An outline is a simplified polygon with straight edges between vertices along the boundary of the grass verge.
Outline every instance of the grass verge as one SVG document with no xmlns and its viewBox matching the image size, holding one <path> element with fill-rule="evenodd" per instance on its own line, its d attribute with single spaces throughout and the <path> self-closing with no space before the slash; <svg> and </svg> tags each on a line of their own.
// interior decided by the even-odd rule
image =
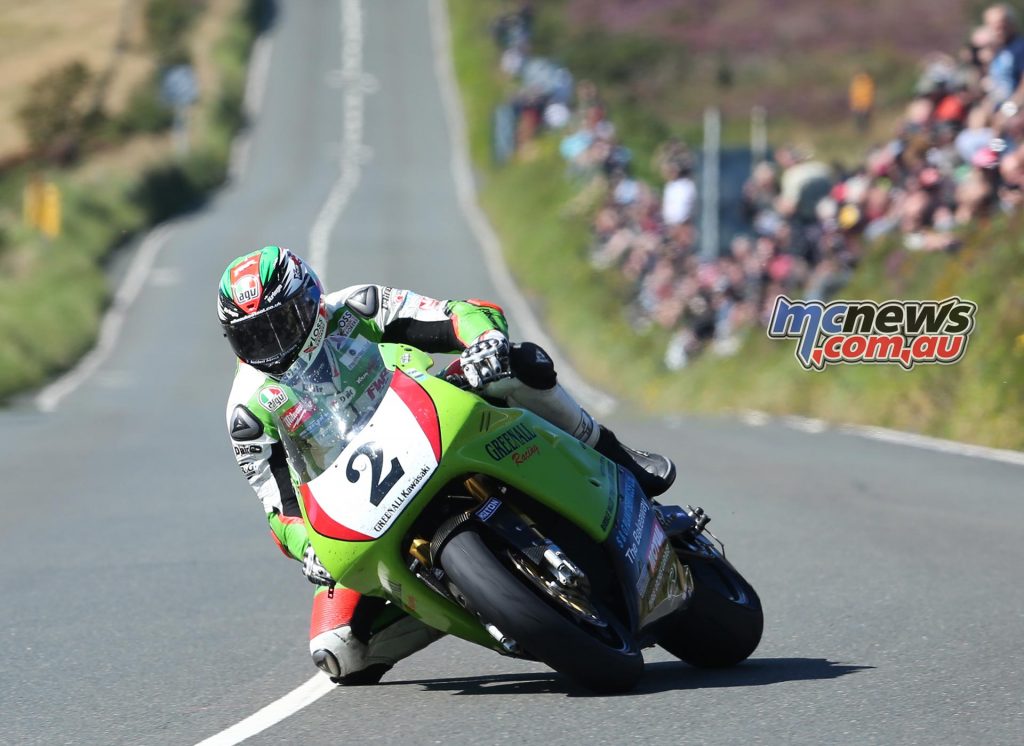
<svg viewBox="0 0 1024 746">
<path fill-rule="evenodd" d="M 835 367 L 821 373 L 804 372 L 793 357 L 794 342 L 769 340 L 761 329 L 750 330 L 739 353 L 727 359 L 706 355 L 680 373 L 668 373 L 660 362 L 668 334 L 657 330 L 640 336 L 622 314 L 629 289 L 613 274 L 593 271 L 586 260 L 589 216 L 576 187 L 567 180 L 553 139 L 542 140 L 531 159 L 497 170 L 490 162 L 490 112 L 508 86 L 497 72 L 497 54 L 487 29 L 499 5 L 475 0 L 449 0 L 456 72 L 463 93 L 481 201 L 502 240 L 506 258 L 518 282 L 533 299 L 564 353 L 594 382 L 650 411 L 723 412 L 754 408 L 776 413 L 801 414 L 836 421 L 881 425 L 998 447 L 1024 449 L 1024 243 L 1021 239 L 1024 216 L 1000 218 L 976 227 L 957 255 L 913 255 L 892 244 L 877 244 L 843 294 L 853 298 L 942 298 L 956 294 L 978 303 L 977 325 L 962 361 L 952 366 L 920 366 L 909 372 L 894 366 Z"/>
<path fill-rule="evenodd" d="M 198 205 L 208 192 L 222 183 L 226 174 L 232 137 L 242 122 L 241 108 L 248 52 L 256 33 L 259 0 L 240 0 L 234 13 L 223 23 L 214 46 L 203 54 L 212 58 L 216 72 L 211 94 L 203 98 L 197 113 L 191 153 L 181 161 L 149 157 L 149 166 L 140 172 L 138 161 L 120 162 L 115 155 L 109 168 L 88 160 L 76 169 L 51 174 L 61 191 L 64 233 L 52 242 L 22 227 L 14 205 L 19 205 L 26 171 L 8 172 L 0 182 L 0 204 L 9 206 L 0 211 L 0 399 L 41 383 L 45 378 L 70 366 L 94 344 L 99 322 L 110 293 L 103 270 L 104 258 L 134 235 L 164 219 Z M 161 155 L 167 148 L 155 148 Z"/>
</svg>

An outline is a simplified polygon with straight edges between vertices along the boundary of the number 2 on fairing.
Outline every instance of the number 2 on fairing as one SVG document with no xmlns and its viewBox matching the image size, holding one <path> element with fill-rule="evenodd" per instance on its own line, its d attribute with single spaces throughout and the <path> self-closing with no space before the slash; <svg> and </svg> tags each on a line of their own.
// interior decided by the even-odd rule
<svg viewBox="0 0 1024 746">
<path fill-rule="evenodd" d="M 381 481 L 382 463 L 382 452 L 375 442 L 369 441 L 362 444 L 354 451 L 349 460 L 346 469 L 346 477 L 350 483 L 357 484 L 361 478 L 361 472 L 353 467 L 355 462 L 360 455 L 367 457 L 371 467 L 370 501 L 372 505 L 378 506 L 396 483 L 405 474 L 404 469 L 397 457 L 392 458 L 389 473 Z"/>
</svg>

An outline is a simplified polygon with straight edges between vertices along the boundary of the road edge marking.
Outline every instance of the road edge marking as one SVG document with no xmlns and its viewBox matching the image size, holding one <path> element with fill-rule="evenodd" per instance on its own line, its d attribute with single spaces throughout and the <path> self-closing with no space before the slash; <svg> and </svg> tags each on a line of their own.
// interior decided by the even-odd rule
<svg viewBox="0 0 1024 746">
<path fill-rule="evenodd" d="M 843 423 L 832 423 L 821 419 L 792 415 L 772 415 L 759 410 L 745 410 L 735 415 L 743 424 L 752 427 L 761 427 L 774 422 L 799 431 L 814 435 L 829 432 L 844 434 L 871 440 L 966 457 L 984 459 L 1024 467 L 1024 451 L 994 448 L 878 426 Z"/>
<path fill-rule="evenodd" d="M 49 413 L 55 411 L 62 400 L 86 381 L 102 364 L 114 350 L 122 329 L 128 310 L 137 298 L 146 281 L 160 251 L 175 229 L 173 225 L 165 223 L 157 226 L 150 231 L 138 249 L 101 322 L 96 344 L 83 356 L 73 368 L 43 388 L 35 397 L 35 404 L 40 411 Z"/>
<path fill-rule="evenodd" d="M 260 733 L 317 701 L 338 687 L 324 674 L 318 673 L 310 679 L 283 696 L 244 719 L 224 730 L 199 742 L 196 746 L 233 746 Z"/>
<path fill-rule="evenodd" d="M 586 382 L 561 354 L 549 335 L 544 331 L 528 302 L 513 279 L 505 262 L 499 238 L 478 203 L 472 172 L 461 94 L 456 83 L 451 46 L 450 24 L 445 0 L 428 0 L 435 69 L 450 137 L 452 155 L 450 166 L 460 209 L 480 247 L 490 279 L 510 308 L 517 324 L 524 329 L 525 337 L 543 346 L 555 360 L 559 376 L 587 407 L 600 416 L 607 416 L 616 407 L 616 399 Z"/>
</svg>

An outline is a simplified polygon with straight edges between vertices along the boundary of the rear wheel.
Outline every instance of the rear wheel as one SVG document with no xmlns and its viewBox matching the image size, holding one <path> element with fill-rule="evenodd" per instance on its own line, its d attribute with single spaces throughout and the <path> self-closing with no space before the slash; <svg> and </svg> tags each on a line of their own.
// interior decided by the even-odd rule
<svg viewBox="0 0 1024 746">
<path fill-rule="evenodd" d="M 448 540 L 441 554 L 440 564 L 464 597 L 465 604 L 486 623 L 492 624 L 531 655 L 583 686 L 598 692 L 617 692 L 629 690 L 638 682 L 643 670 L 643 658 L 632 636 L 614 617 L 598 605 L 574 592 L 544 593 L 534 570 L 511 550 L 503 546 L 491 547 L 472 527 L 468 526 Z"/>
<path fill-rule="evenodd" d="M 675 656 L 694 666 L 708 668 L 728 667 L 737 664 L 751 655 L 759 643 L 763 629 L 763 613 L 759 597 L 753 588 L 707 540 L 702 538 L 676 548 L 680 561 L 688 566 L 694 582 L 694 593 L 687 607 L 677 612 L 657 642 Z"/>
</svg>

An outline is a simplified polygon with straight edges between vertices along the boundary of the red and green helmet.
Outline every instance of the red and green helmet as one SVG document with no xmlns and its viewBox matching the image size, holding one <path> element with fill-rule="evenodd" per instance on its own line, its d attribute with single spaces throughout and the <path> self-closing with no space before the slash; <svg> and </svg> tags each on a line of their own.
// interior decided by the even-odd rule
<svg viewBox="0 0 1024 746">
<path fill-rule="evenodd" d="M 323 316 L 323 288 L 315 273 L 297 256 L 288 250 L 277 246 L 269 246 L 236 258 L 228 266 L 221 278 L 218 295 L 218 317 L 225 335 L 240 360 L 271 376 L 281 376 L 298 357 L 313 329 L 318 316 Z"/>
</svg>

